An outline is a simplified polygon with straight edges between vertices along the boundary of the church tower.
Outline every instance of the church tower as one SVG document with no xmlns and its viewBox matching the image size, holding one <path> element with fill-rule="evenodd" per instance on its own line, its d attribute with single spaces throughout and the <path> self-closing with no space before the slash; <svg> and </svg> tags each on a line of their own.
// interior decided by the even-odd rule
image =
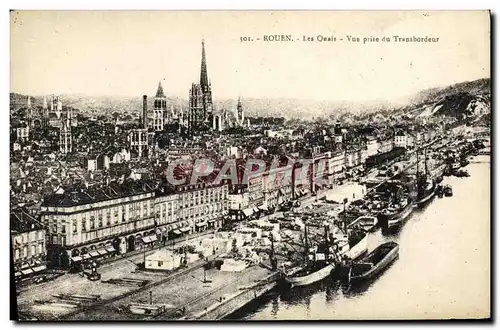
<svg viewBox="0 0 500 330">
<path fill-rule="evenodd" d="M 33 114 L 33 110 L 31 104 L 31 98 L 29 95 L 27 98 L 27 119 L 28 125 L 30 128 L 33 127 L 34 121 Z"/>
<path fill-rule="evenodd" d="M 49 125 L 49 114 L 48 107 L 47 98 L 48 97 L 44 96 L 42 112 L 42 123 L 41 121 L 42 127 L 45 127 Z"/>
<path fill-rule="evenodd" d="M 51 112 L 53 112 L 56 114 L 57 118 L 57 119 L 61 119 L 62 109 L 62 101 L 61 101 L 59 96 L 53 96 L 51 106 Z"/>
<path fill-rule="evenodd" d="M 202 52 L 200 76 L 199 84 L 192 84 L 189 94 L 189 103 L 188 126 L 190 132 L 193 133 L 208 129 L 212 126 L 214 113 L 213 108 L 211 84 L 208 77 L 206 56 L 204 39 L 202 41 Z"/>
<path fill-rule="evenodd" d="M 63 154 L 67 154 L 71 152 L 72 151 L 72 147 L 71 124 L 71 110 L 66 108 L 66 112 L 61 119 L 60 134 L 60 142 L 59 140 L 60 152 Z"/>
<path fill-rule="evenodd" d="M 189 107 L 188 124 L 188 128 L 191 133 L 194 133 L 203 129 L 205 120 L 204 113 L 204 102 L 203 104 L 204 97 L 201 86 L 193 83 L 189 93 Z"/>
<path fill-rule="evenodd" d="M 241 99 L 239 96 L 238 100 L 237 109 L 237 122 L 238 126 L 244 126 L 244 113 L 243 108 L 241 103 Z"/>
<path fill-rule="evenodd" d="M 164 128 L 164 123 L 165 119 L 164 116 L 166 112 L 167 107 L 166 102 L 166 97 L 164 93 L 162 85 L 160 80 L 154 101 L 153 116 L 153 127 L 155 132 L 162 131 Z"/>
</svg>

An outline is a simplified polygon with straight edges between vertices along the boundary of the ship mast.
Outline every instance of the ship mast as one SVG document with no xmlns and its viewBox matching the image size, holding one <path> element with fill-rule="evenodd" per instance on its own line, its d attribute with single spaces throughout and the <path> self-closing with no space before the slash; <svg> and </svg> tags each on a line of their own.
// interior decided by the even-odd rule
<svg viewBox="0 0 500 330">
<path fill-rule="evenodd" d="M 424 169 L 425 177 L 426 179 L 428 174 L 427 161 L 427 149 L 424 149 Z"/>
<path fill-rule="evenodd" d="M 419 176 L 419 151 L 418 153 L 419 149 L 417 147 L 416 151 L 417 161 L 417 172 L 416 170 L 417 176 L 417 180 Z"/>
<path fill-rule="evenodd" d="M 309 250 L 308 237 L 307 226 L 304 221 L 305 226 L 304 227 L 304 246 L 305 250 L 304 255 L 305 260 L 304 261 L 307 265 L 309 260 L 308 256 Z"/>
</svg>

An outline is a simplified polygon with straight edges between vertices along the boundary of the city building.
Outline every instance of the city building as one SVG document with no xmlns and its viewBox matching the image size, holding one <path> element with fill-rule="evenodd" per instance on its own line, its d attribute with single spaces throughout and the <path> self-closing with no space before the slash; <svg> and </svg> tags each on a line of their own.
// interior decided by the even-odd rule
<svg viewBox="0 0 500 330">
<path fill-rule="evenodd" d="M 29 133 L 30 129 L 29 125 L 28 125 L 24 123 L 21 123 L 17 126 L 16 131 L 17 141 L 27 141 L 29 138 Z"/>
<path fill-rule="evenodd" d="M 71 265 L 77 265 L 89 259 L 106 257 L 118 253 L 129 252 L 141 247 L 144 243 L 142 238 L 156 235 L 156 228 L 154 208 L 155 197 L 154 182 L 142 180 L 143 181 L 127 181 L 122 184 L 111 182 L 106 186 L 88 188 L 84 185 L 75 185 L 65 188 L 61 187 L 54 193 L 46 197 L 41 206 L 41 219 L 47 230 L 47 258 L 53 267 L 60 268 L 67 268 Z"/>
<path fill-rule="evenodd" d="M 15 276 L 16 280 L 32 276 L 44 271 L 46 268 L 46 232 L 41 222 L 37 221 L 33 216 L 22 210 L 17 210 L 10 213 L 10 222 L 12 246 L 12 252 Z"/>
<path fill-rule="evenodd" d="M 203 179 L 194 184 L 188 184 L 165 187 L 161 193 L 158 193 L 157 202 L 157 213 L 160 207 L 163 221 L 164 209 L 166 212 L 166 220 L 173 223 L 168 231 L 170 238 L 176 238 L 186 234 L 219 228 L 223 226 L 225 219 L 229 212 L 227 200 L 228 192 L 228 184 L 223 180 L 219 183 L 210 182 L 209 179 Z M 174 194 L 170 199 L 161 197 L 163 195 Z M 172 211 L 172 217 L 168 216 Z M 167 205 L 172 205 L 171 208 Z"/>
<path fill-rule="evenodd" d="M 395 147 L 399 147 L 408 148 L 413 147 L 414 143 L 415 143 L 414 138 L 410 133 L 402 130 L 400 130 L 395 134 L 394 139 L 394 145 Z"/>
</svg>

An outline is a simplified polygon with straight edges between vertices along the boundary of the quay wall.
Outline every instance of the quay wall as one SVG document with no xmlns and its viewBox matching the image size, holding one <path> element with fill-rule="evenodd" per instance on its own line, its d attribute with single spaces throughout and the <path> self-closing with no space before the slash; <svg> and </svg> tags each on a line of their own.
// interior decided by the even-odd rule
<svg viewBox="0 0 500 330">
<path fill-rule="evenodd" d="M 242 289 L 227 297 L 223 302 L 214 304 L 205 310 L 197 313 L 190 319 L 197 320 L 219 320 L 237 311 L 249 303 L 275 288 L 278 283 L 278 273 L 273 273 L 255 285 L 246 289 Z"/>
</svg>

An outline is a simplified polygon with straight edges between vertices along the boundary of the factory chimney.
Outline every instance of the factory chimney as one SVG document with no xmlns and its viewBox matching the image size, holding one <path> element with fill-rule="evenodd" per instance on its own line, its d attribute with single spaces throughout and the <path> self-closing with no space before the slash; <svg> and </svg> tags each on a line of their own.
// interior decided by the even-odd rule
<svg viewBox="0 0 500 330">
<path fill-rule="evenodd" d="M 143 95 L 143 109 L 142 118 L 143 128 L 147 129 L 148 128 L 147 115 L 147 95 Z"/>
</svg>

